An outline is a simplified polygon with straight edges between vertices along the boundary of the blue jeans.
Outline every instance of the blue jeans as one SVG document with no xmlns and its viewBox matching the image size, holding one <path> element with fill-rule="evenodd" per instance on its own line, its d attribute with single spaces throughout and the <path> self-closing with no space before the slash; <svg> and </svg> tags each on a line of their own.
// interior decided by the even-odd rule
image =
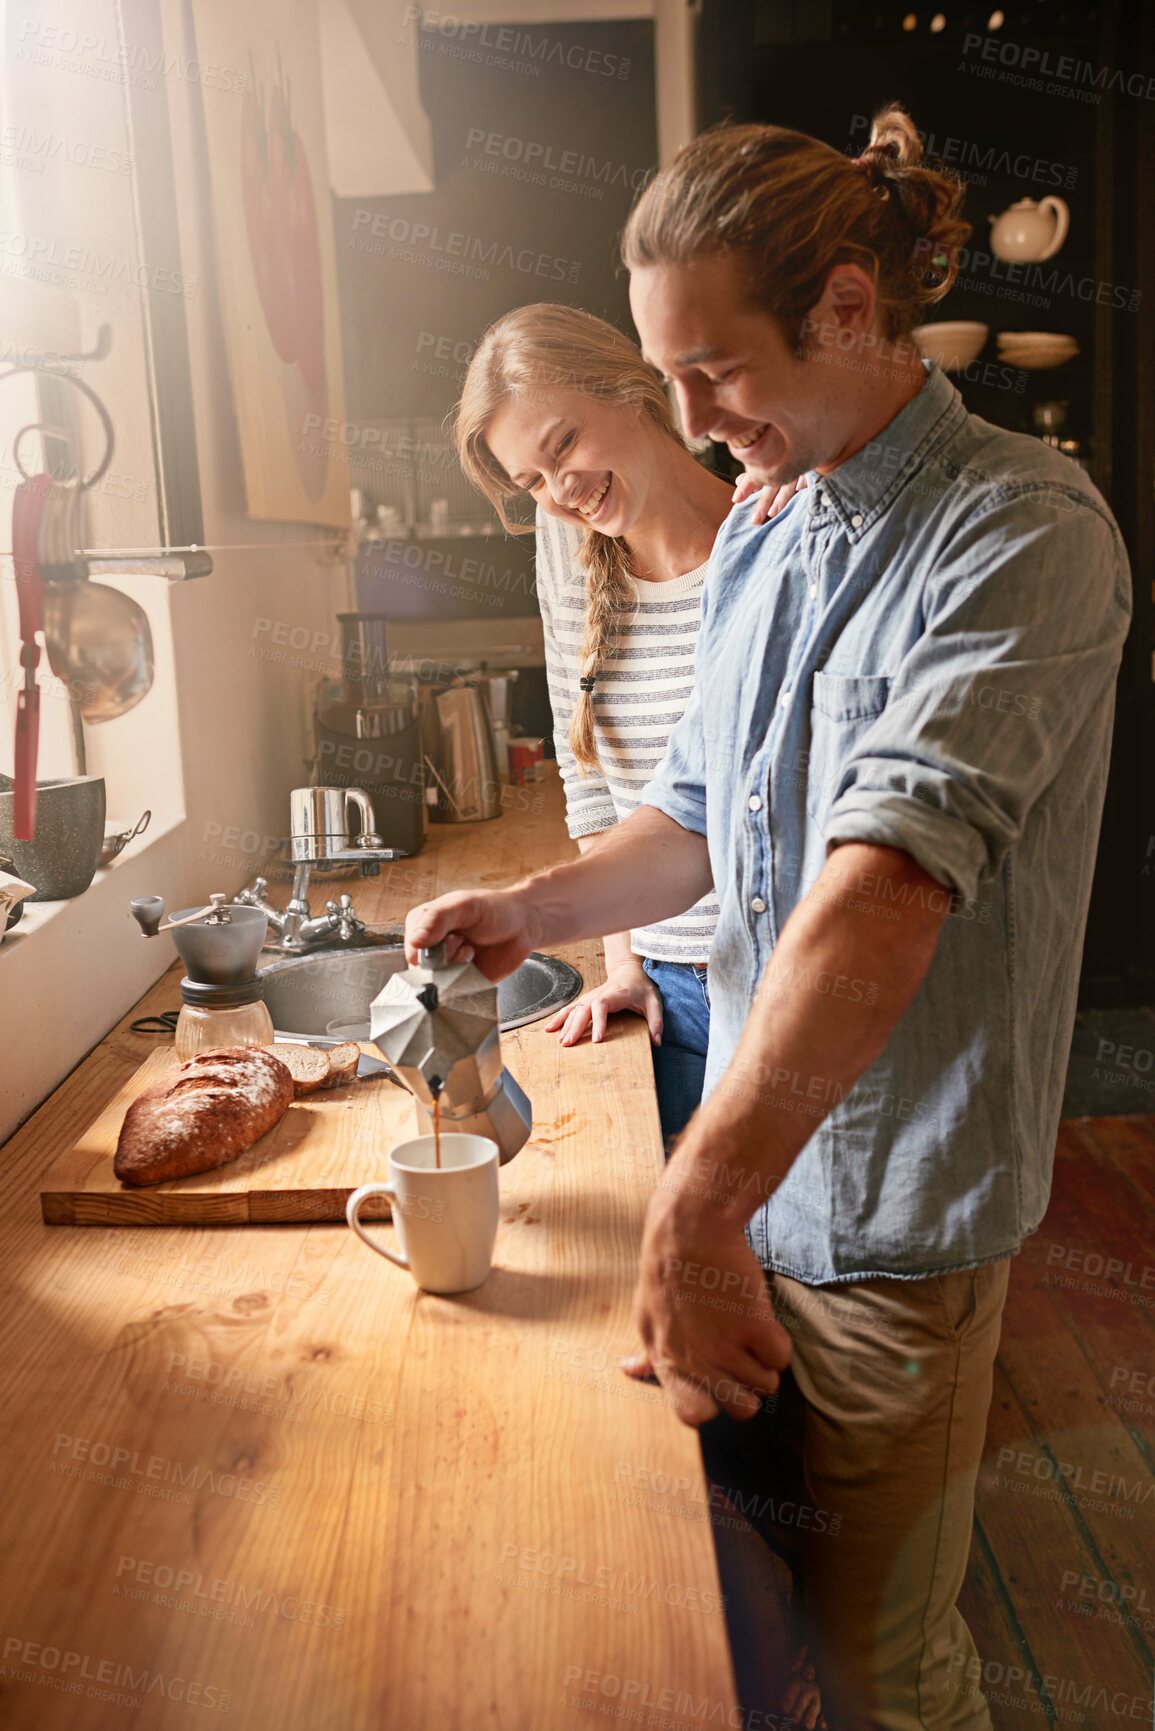
<svg viewBox="0 0 1155 1731">
<path fill-rule="evenodd" d="M 641 964 L 662 998 L 664 1018 L 662 1045 L 651 1048 L 663 1142 L 667 1155 L 702 1098 L 710 1020 L 707 967 L 644 958 Z"/>
</svg>

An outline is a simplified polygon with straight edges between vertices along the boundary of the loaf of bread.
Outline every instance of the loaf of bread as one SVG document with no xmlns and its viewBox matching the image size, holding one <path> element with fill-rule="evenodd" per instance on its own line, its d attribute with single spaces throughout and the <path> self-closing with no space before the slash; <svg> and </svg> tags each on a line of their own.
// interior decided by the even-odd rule
<svg viewBox="0 0 1155 1731">
<path fill-rule="evenodd" d="M 294 1097 L 294 1079 L 284 1064 L 266 1048 L 229 1047 L 200 1053 L 137 1098 L 128 1109 L 120 1133 L 114 1163 L 115 1176 L 128 1186 L 146 1186 L 207 1171 L 236 1159 L 281 1120 Z"/>
</svg>

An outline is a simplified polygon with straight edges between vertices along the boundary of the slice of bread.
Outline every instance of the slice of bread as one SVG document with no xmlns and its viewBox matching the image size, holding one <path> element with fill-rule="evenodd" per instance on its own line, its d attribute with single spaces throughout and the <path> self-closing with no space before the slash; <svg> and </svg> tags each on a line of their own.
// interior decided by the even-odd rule
<svg viewBox="0 0 1155 1731">
<path fill-rule="evenodd" d="M 325 1049 L 330 1067 L 329 1077 L 320 1085 L 325 1088 L 334 1088 L 342 1086 L 355 1080 L 361 1053 L 359 1045 L 354 1042 L 347 1042 Z"/>
<path fill-rule="evenodd" d="M 331 1068 L 328 1050 L 285 1042 L 275 1042 L 270 1049 L 289 1071 L 293 1078 L 296 1099 L 311 1094 L 329 1083 Z"/>
</svg>

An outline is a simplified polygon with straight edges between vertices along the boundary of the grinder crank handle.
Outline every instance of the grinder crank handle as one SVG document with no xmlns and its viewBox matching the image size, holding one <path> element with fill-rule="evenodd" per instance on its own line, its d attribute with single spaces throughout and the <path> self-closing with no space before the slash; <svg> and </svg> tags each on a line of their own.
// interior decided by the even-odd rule
<svg viewBox="0 0 1155 1731">
<path fill-rule="evenodd" d="M 161 926 L 165 910 L 164 899 L 158 896 L 135 897 L 130 903 L 130 912 L 146 938 L 154 936 L 160 932 L 197 922 L 207 915 L 215 915 L 219 923 L 231 923 L 226 907 L 226 896 L 222 893 L 213 893 L 209 904 L 177 920 L 170 920 Z"/>
</svg>

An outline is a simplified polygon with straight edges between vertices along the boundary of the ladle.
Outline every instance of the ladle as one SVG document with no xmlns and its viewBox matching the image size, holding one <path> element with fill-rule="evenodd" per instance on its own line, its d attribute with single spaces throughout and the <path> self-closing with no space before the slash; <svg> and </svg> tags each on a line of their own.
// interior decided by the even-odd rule
<svg viewBox="0 0 1155 1731">
<path fill-rule="evenodd" d="M 87 579 L 85 566 L 76 560 L 79 482 L 55 482 L 48 491 L 39 532 L 41 574 L 43 578 L 43 629 L 52 673 L 65 684 L 81 719 L 92 724 L 117 718 L 135 707 L 150 691 L 154 675 L 154 654 L 148 618 L 137 602 L 119 590 Z"/>
</svg>

